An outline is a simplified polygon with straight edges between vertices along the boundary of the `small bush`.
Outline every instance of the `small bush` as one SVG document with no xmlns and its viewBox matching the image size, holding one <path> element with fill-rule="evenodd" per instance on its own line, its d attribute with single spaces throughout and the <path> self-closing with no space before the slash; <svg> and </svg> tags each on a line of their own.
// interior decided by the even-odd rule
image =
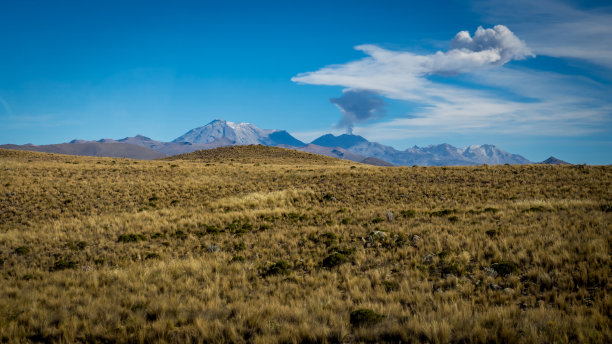
<svg viewBox="0 0 612 344">
<path fill-rule="evenodd" d="M 233 257 L 232 257 L 230 261 L 230 263 L 235 262 L 241 262 L 245 261 L 245 258 L 243 256 L 237 255 Z"/>
<path fill-rule="evenodd" d="M 234 250 L 238 251 L 242 251 L 246 249 L 246 246 L 244 242 L 237 242 L 232 246 L 234 246 Z"/>
<path fill-rule="evenodd" d="M 355 327 L 363 326 L 367 326 L 374 325 L 380 322 L 384 317 L 383 315 L 377 313 L 370 309 L 363 308 L 355 310 L 350 313 L 350 324 Z"/>
<path fill-rule="evenodd" d="M 253 227 L 251 223 L 247 221 L 234 220 L 234 221 L 226 226 L 226 229 L 232 232 L 233 234 L 240 235 L 247 233 L 253 230 Z"/>
<path fill-rule="evenodd" d="M 51 269 L 51 271 L 56 271 L 68 269 L 72 269 L 76 268 L 76 262 L 68 260 L 62 260 L 64 259 L 56 261 Z"/>
<path fill-rule="evenodd" d="M 322 261 L 322 266 L 325 268 L 334 268 L 332 267 L 338 266 L 344 263 L 348 262 L 348 258 L 344 255 L 340 253 L 336 252 L 334 253 L 333 253 L 327 257 Z"/>
<path fill-rule="evenodd" d="M 501 261 L 503 262 L 493 263 L 491 266 L 492 269 L 496 271 L 499 275 L 506 276 L 517 271 L 518 267 L 515 263 L 507 261 Z"/>
<path fill-rule="evenodd" d="M 394 281 L 383 281 L 382 284 L 386 291 L 389 292 L 395 291 L 399 290 L 399 283 L 398 283 Z"/>
<path fill-rule="evenodd" d="M 416 213 L 414 210 L 404 210 L 399 213 L 405 218 L 410 218 L 415 217 Z"/>
<path fill-rule="evenodd" d="M 337 199 L 333 196 L 334 195 L 330 193 L 326 193 L 323 197 L 324 200 L 329 201 L 333 201 Z"/>
<path fill-rule="evenodd" d="M 337 243 L 337 237 L 334 233 L 330 232 L 329 232 L 321 235 L 321 239 L 320 239 L 326 246 L 330 246 L 333 245 Z"/>
<path fill-rule="evenodd" d="M 87 242 L 83 241 L 80 241 L 76 243 L 76 246 L 75 244 L 77 250 L 84 250 L 87 246 Z"/>
<path fill-rule="evenodd" d="M 380 223 L 384 221 L 386 221 L 381 217 L 377 217 L 373 219 L 372 222 L 373 223 L 375 224 Z"/>
<path fill-rule="evenodd" d="M 545 210 L 547 209 L 542 206 L 535 206 L 524 210 L 523 212 L 542 212 L 547 211 Z"/>
<path fill-rule="evenodd" d="M 187 234 L 183 231 L 181 230 L 177 230 L 174 234 L 173 236 L 178 239 L 183 239 L 183 240 L 187 238 Z"/>
<path fill-rule="evenodd" d="M 263 275 L 266 277 L 276 275 L 285 275 L 289 273 L 289 268 L 290 268 L 289 264 L 285 261 L 281 260 L 273 264 L 269 267 L 266 270 Z"/>
<path fill-rule="evenodd" d="M 30 252 L 30 248 L 26 246 L 21 246 L 15 249 L 15 253 L 19 255 L 28 255 Z"/>
<path fill-rule="evenodd" d="M 488 235 L 490 237 L 494 237 L 498 235 L 498 230 L 494 229 L 490 229 L 485 231 L 486 235 Z"/>
<path fill-rule="evenodd" d="M 165 234 L 160 232 L 156 233 L 155 233 L 151 235 L 152 240 L 153 239 L 164 238 L 165 236 Z"/>
<path fill-rule="evenodd" d="M 145 260 L 154 259 L 159 259 L 160 257 L 161 256 L 157 253 L 147 253 L 145 256 Z"/>
<path fill-rule="evenodd" d="M 456 211 L 454 210 L 448 209 L 444 209 L 439 211 L 434 211 L 429 214 L 432 216 L 440 217 L 452 214 Z"/>
<path fill-rule="evenodd" d="M 602 212 L 606 212 L 607 213 L 612 212 L 612 204 L 602 204 L 600 207 L 600 209 Z"/>
<path fill-rule="evenodd" d="M 121 234 L 118 238 L 118 242 L 126 243 L 130 243 L 134 242 L 143 241 L 145 240 L 145 237 L 143 235 L 137 234 Z"/>
</svg>

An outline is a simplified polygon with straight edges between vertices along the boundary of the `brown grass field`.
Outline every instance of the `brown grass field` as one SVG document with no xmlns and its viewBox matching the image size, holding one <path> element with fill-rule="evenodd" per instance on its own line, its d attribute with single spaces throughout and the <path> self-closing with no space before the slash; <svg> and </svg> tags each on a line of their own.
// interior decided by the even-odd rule
<svg viewBox="0 0 612 344">
<path fill-rule="evenodd" d="M 59 342 L 284 343 L 335 342 L 526 343 L 612 343 L 611 249 L 612 245 L 612 166 L 585 166 L 377 167 L 277 148 L 252 146 L 216 149 L 157 161 L 82 157 L 0 150 L 0 341 L 5 342 Z"/>
</svg>

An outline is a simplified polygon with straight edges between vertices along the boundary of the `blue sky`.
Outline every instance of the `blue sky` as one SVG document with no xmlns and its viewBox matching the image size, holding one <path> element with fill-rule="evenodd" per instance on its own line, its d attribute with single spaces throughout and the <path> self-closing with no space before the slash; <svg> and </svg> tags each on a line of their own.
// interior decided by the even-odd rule
<svg viewBox="0 0 612 344">
<path fill-rule="evenodd" d="M 243 2 L 219 1 L 0 1 L 0 6 L 0 143 L 54 144 L 75 139 L 121 138 L 141 134 L 166 142 L 216 118 L 252 123 L 262 128 L 285 129 L 306 142 L 324 133 L 352 132 L 399 149 L 445 142 L 458 146 L 488 143 L 538 162 L 551 155 L 575 163 L 612 164 L 612 8 L 603 1 L 572 2 L 547 0 L 414 2 L 408 1 L 247 1 Z"/>
</svg>

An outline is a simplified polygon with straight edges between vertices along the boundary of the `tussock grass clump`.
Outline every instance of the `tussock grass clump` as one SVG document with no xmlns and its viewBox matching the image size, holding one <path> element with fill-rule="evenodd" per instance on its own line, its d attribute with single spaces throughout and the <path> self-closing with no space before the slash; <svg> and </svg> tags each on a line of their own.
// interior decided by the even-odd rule
<svg viewBox="0 0 612 344">
<path fill-rule="evenodd" d="M 516 272 L 517 270 L 518 272 L 518 267 L 515 263 L 508 261 L 504 261 L 500 262 L 494 263 L 491 266 L 492 269 L 502 276 L 506 276 Z"/>
<path fill-rule="evenodd" d="M 76 268 L 77 264 L 75 261 L 64 259 L 60 259 L 54 263 L 50 270 L 52 271 L 56 271 L 68 269 L 72 269 Z"/>
<path fill-rule="evenodd" d="M 374 325 L 380 322 L 384 317 L 383 315 L 379 314 L 374 311 L 370 309 L 364 308 L 363 308 L 352 311 L 350 314 L 350 324 L 353 326 L 369 326 Z"/>
<path fill-rule="evenodd" d="M 146 240 L 145 236 L 140 234 L 122 234 L 118 237 L 117 241 L 123 243 L 131 243 Z"/>
<path fill-rule="evenodd" d="M 290 265 L 286 261 L 282 260 L 271 265 L 264 271 L 263 276 L 265 277 L 279 275 L 286 275 L 289 273 Z"/>
<path fill-rule="evenodd" d="M 338 266 L 347 262 L 348 262 L 348 258 L 343 254 L 338 252 L 335 252 L 324 258 L 321 264 L 322 267 L 329 269 Z"/>
<path fill-rule="evenodd" d="M 26 255 L 30 254 L 31 249 L 27 246 L 20 246 L 15 249 L 15 253 L 19 255 Z"/>
</svg>

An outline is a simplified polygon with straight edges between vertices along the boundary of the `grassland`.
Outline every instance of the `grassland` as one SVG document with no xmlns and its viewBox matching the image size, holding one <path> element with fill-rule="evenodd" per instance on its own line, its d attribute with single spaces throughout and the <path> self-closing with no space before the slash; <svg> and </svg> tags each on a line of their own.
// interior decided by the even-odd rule
<svg viewBox="0 0 612 344">
<path fill-rule="evenodd" d="M 515 342 L 519 343 L 612 342 L 610 277 L 612 238 L 612 167 L 587 166 L 509 166 L 381 168 L 301 153 L 261 147 L 225 148 L 161 161 L 78 157 L 0 150 L 0 337 L 3 342 L 332 342 Z"/>
</svg>

